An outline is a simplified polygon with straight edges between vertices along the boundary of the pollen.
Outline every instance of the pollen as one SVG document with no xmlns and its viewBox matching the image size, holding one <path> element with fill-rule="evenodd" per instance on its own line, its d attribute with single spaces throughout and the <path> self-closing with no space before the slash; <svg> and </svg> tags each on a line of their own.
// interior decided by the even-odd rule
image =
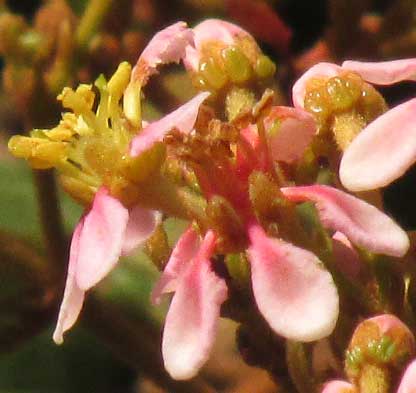
<svg viewBox="0 0 416 393">
<path fill-rule="evenodd" d="M 56 168 L 59 172 L 62 183 L 66 191 L 75 199 L 85 204 L 89 204 L 98 188 L 103 185 L 123 201 L 123 195 L 117 193 L 136 194 L 128 188 L 137 188 L 137 182 L 143 179 L 155 165 L 159 165 L 163 155 L 157 145 L 155 152 L 151 151 L 146 153 L 152 160 L 144 160 L 140 157 L 132 159 L 129 154 L 129 146 L 132 139 L 140 129 L 141 122 L 139 109 L 132 110 L 131 104 L 138 104 L 137 100 L 132 101 L 131 96 L 123 102 L 123 94 L 130 81 L 131 67 L 128 63 L 122 62 L 108 83 L 102 75 L 96 81 L 94 85 L 81 84 L 75 89 L 65 87 L 57 98 L 68 111 L 63 114 L 60 123 L 53 129 L 36 129 L 31 131 L 30 136 L 13 136 L 9 142 L 9 150 L 14 156 L 27 159 L 32 167 L 38 169 Z M 134 112 L 134 125 L 128 118 Z"/>
</svg>

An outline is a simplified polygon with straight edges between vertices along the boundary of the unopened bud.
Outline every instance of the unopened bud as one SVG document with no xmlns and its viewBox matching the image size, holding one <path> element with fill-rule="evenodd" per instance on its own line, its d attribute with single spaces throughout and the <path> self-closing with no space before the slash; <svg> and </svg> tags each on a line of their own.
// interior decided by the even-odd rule
<svg viewBox="0 0 416 393">
<path fill-rule="evenodd" d="M 399 370 L 404 366 L 415 353 L 415 339 L 412 333 L 406 325 L 393 315 L 387 314 L 383 314 L 366 320 L 359 324 L 354 332 L 347 351 L 346 356 L 345 368 L 350 380 L 358 382 L 363 378 L 368 381 L 368 375 L 362 373 L 364 369 L 376 378 L 379 373 L 374 367 L 371 370 L 366 366 L 371 365 L 383 370 L 383 375 L 386 374 L 383 378 L 388 378 L 388 371 Z"/>
</svg>

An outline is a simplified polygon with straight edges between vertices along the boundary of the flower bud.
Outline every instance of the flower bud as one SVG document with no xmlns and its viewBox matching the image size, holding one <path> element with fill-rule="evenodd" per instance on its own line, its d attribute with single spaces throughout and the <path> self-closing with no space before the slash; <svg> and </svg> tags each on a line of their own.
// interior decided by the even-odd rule
<svg viewBox="0 0 416 393">
<path fill-rule="evenodd" d="M 359 324 L 354 332 L 346 354 L 345 370 L 350 380 L 355 382 L 361 385 L 360 381 L 365 380 L 367 385 L 374 382 L 373 379 L 382 380 L 389 379 L 389 371 L 396 371 L 401 369 L 415 353 L 415 339 L 412 333 L 406 325 L 393 315 L 387 314 L 383 314 L 366 320 Z"/>
<path fill-rule="evenodd" d="M 255 80 L 264 80 L 272 77 L 276 69 L 275 65 L 268 57 L 263 54 L 253 38 L 249 33 L 237 26 L 227 22 L 211 19 L 201 23 L 194 28 L 194 46 L 188 46 L 184 62 L 186 67 L 192 74 L 194 83 L 196 87 L 203 90 L 220 91 L 234 85 L 244 86 Z"/>
</svg>

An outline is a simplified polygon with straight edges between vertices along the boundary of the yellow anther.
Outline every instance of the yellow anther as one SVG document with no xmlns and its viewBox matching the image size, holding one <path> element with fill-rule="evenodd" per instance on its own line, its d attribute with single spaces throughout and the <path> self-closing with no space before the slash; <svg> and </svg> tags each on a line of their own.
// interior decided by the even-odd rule
<svg viewBox="0 0 416 393">
<path fill-rule="evenodd" d="M 90 186 L 83 181 L 73 177 L 62 175 L 60 177 L 60 182 L 62 186 L 67 193 L 71 195 L 75 200 L 83 205 L 89 205 L 92 201 L 97 190 L 96 188 Z"/>
<path fill-rule="evenodd" d="M 131 82 L 127 87 L 124 93 L 123 100 L 123 110 L 126 117 L 132 125 L 133 127 L 137 128 L 141 128 L 141 121 L 142 123 L 141 114 L 141 85 L 137 82 Z"/>
<path fill-rule="evenodd" d="M 118 67 L 116 71 L 109 81 L 107 87 L 109 94 L 113 96 L 114 99 L 118 101 L 122 95 L 128 84 L 130 79 L 131 71 L 131 65 L 127 62 L 122 62 Z"/>
<path fill-rule="evenodd" d="M 28 159 L 32 157 L 32 152 L 35 147 L 39 144 L 45 142 L 45 139 L 37 138 L 33 138 L 16 135 L 11 138 L 8 143 L 8 149 L 15 157 Z"/>
<path fill-rule="evenodd" d="M 86 94 L 85 88 L 80 91 L 75 91 L 71 88 L 65 87 L 60 95 L 58 96 L 58 100 L 61 100 L 64 107 L 73 110 L 75 114 L 81 114 L 91 110 L 91 104 L 90 100 L 92 95 Z"/>
<path fill-rule="evenodd" d="M 50 142 L 48 141 L 38 145 L 33 149 L 32 153 L 33 157 L 41 160 L 47 162 L 51 163 L 51 165 L 55 165 L 60 161 L 66 159 L 67 144 L 60 142 Z"/>
<path fill-rule="evenodd" d="M 50 140 L 58 142 L 61 141 L 69 141 L 70 139 L 74 134 L 74 133 L 73 129 L 67 128 L 60 125 L 59 126 L 54 128 L 49 131 L 42 131 Z M 33 135 L 32 132 L 31 135 Z"/>
</svg>

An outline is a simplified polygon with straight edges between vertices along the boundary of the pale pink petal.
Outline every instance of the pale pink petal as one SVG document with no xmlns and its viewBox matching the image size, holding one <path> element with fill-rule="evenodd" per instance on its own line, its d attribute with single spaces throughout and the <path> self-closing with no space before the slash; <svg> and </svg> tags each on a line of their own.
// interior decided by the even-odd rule
<svg viewBox="0 0 416 393">
<path fill-rule="evenodd" d="M 131 156 L 135 157 L 139 155 L 144 151 L 149 149 L 155 142 L 162 141 L 166 134 L 175 128 L 184 133 L 189 133 L 193 128 L 199 111 L 199 107 L 210 94 L 207 92 L 201 92 L 192 99 L 174 111 L 157 121 L 151 123 L 144 128 L 141 133 L 134 138 L 131 143 L 130 150 Z"/>
<path fill-rule="evenodd" d="M 315 121 L 312 115 L 302 109 L 281 106 L 277 106 L 272 108 L 270 113 L 265 120 L 265 124 L 266 130 L 270 129 L 275 121 L 280 121 L 280 125 L 276 131 L 268 132 L 268 139 L 271 155 L 274 160 L 291 163 L 301 158 L 305 150 L 309 145 L 316 132 L 316 126 Z"/>
<path fill-rule="evenodd" d="M 323 389 L 321 393 L 352 393 L 356 392 L 356 391 L 353 385 L 345 381 L 339 380 L 334 380 L 325 384 Z"/>
<path fill-rule="evenodd" d="M 322 77 L 325 78 L 330 78 L 339 75 L 340 72 L 342 72 L 342 68 L 336 64 L 323 62 L 317 64 L 312 67 L 301 76 L 296 82 L 293 87 L 292 92 L 292 98 L 294 106 L 298 108 L 304 108 L 304 100 L 306 92 L 306 87 L 309 79 Z"/>
<path fill-rule="evenodd" d="M 252 225 L 249 229 L 249 235 L 251 244 L 248 250 L 251 267 L 252 283 L 255 300 L 260 311 L 273 330 L 277 333 L 289 339 L 307 342 L 320 339 L 329 335 L 333 330 L 337 320 L 339 309 L 339 301 L 337 291 L 331 275 L 325 269 L 318 258 L 310 252 L 276 238 L 268 238 L 259 225 Z"/>
<path fill-rule="evenodd" d="M 59 312 L 57 324 L 53 335 L 53 339 L 56 344 L 63 344 L 63 334 L 73 326 L 77 319 L 81 310 L 84 299 L 84 291 L 78 287 L 76 280 L 76 273 L 78 262 L 78 257 L 80 248 L 79 245 L 80 237 L 84 222 L 84 217 L 78 224 L 74 232 L 72 239 L 70 251 L 69 263 L 67 277 L 63 299 Z"/>
<path fill-rule="evenodd" d="M 409 240 L 407 234 L 388 216 L 373 206 L 353 196 L 331 187 L 318 185 L 312 186 L 281 188 L 282 193 L 289 199 L 296 202 L 309 201 L 315 202 L 321 220 L 323 225 L 336 231 L 339 231 L 346 235 L 352 243 L 365 248 L 371 252 L 400 257 L 406 253 L 409 247 Z"/>
<path fill-rule="evenodd" d="M 250 34 L 238 26 L 222 20 L 216 19 L 208 19 L 199 24 L 193 29 L 194 37 L 194 46 L 189 45 L 186 49 L 186 52 L 184 60 L 185 65 L 188 70 L 197 71 L 201 53 L 201 49 L 204 43 L 208 42 L 219 41 L 227 45 L 233 45 L 235 41 L 236 37 L 250 36 Z"/>
<path fill-rule="evenodd" d="M 413 360 L 407 368 L 401 380 L 397 393 L 414 393 L 416 390 L 416 360 Z"/>
<path fill-rule="evenodd" d="M 161 222 L 162 216 L 160 212 L 142 208 L 140 206 L 136 206 L 129 210 L 129 217 L 124 235 L 122 250 L 122 255 L 128 255 L 144 243 L 152 234 L 160 222 Z"/>
<path fill-rule="evenodd" d="M 76 277 L 77 284 L 82 290 L 87 290 L 99 282 L 116 264 L 121 254 L 124 236 L 129 216 L 128 209 L 124 207 L 120 201 L 109 195 L 108 191 L 102 187 L 95 196 L 91 210 L 88 213 L 84 218 L 84 224 L 80 233 L 79 238 Z"/>
<path fill-rule="evenodd" d="M 407 169 L 416 161 L 416 99 L 412 99 L 388 111 L 369 124 L 352 142 L 345 151 L 340 164 L 340 179 L 344 186 L 351 191 L 363 191 L 382 187 L 387 185 L 404 174 Z"/>
<path fill-rule="evenodd" d="M 212 231 L 208 231 L 197 255 L 181 277 L 167 315 L 163 334 L 162 351 L 165 368 L 174 379 L 187 379 L 193 377 L 208 358 L 212 347 L 219 317 L 221 305 L 227 297 L 227 288 L 225 282 L 212 271 L 210 259 L 214 251 L 216 238 Z"/>
<path fill-rule="evenodd" d="M 157 72 L 157 68 L 159 65 L 174 62 L 179 62 L 185 55 L 185 50 L 186 46 L 193 43 L 193 35 L 192 30 L 188 28 L 185 22 L 178 22 L 162 30 L 155 35 L 143 51 L 137 63 L 132 72 L 132 80 L 137 80 L 144 84 L 146 83 L 149 76 Z"/>
<path fill-rule="evenodd" d="M 153 289 L 151 296 L 151 300 L 153 304 L 159 304 L 163 294 L 175 291 L 176 289 L 178 279 L 189 264 L 196 255 L 200 244 L 199 236 L 191 225 L 181 236 L 172 252 L 168 262 L 161 276 Z"/>
<path fill-rule="evenodd" d="M 361 263 L 359 255 L 347 237 L 341 232 L 337 231 L 332 237 L 332 246 L 335 263 L 338 269 L 344 274 L 348 277 L 352 279 L 356 279 L 360 273 L 361 267 Z"/>
<path fill-rule="evenodd" d="M 416 58 L 409 59 L 403 59 L 391 61 L 377 62 L 344 61 L 342 65 L 343 69 L 354 71 L 361 75 L 362 78 L 368 82 L 381 85 L 388 85 L 407 80 L 416 81 Z"/>
</svg>

